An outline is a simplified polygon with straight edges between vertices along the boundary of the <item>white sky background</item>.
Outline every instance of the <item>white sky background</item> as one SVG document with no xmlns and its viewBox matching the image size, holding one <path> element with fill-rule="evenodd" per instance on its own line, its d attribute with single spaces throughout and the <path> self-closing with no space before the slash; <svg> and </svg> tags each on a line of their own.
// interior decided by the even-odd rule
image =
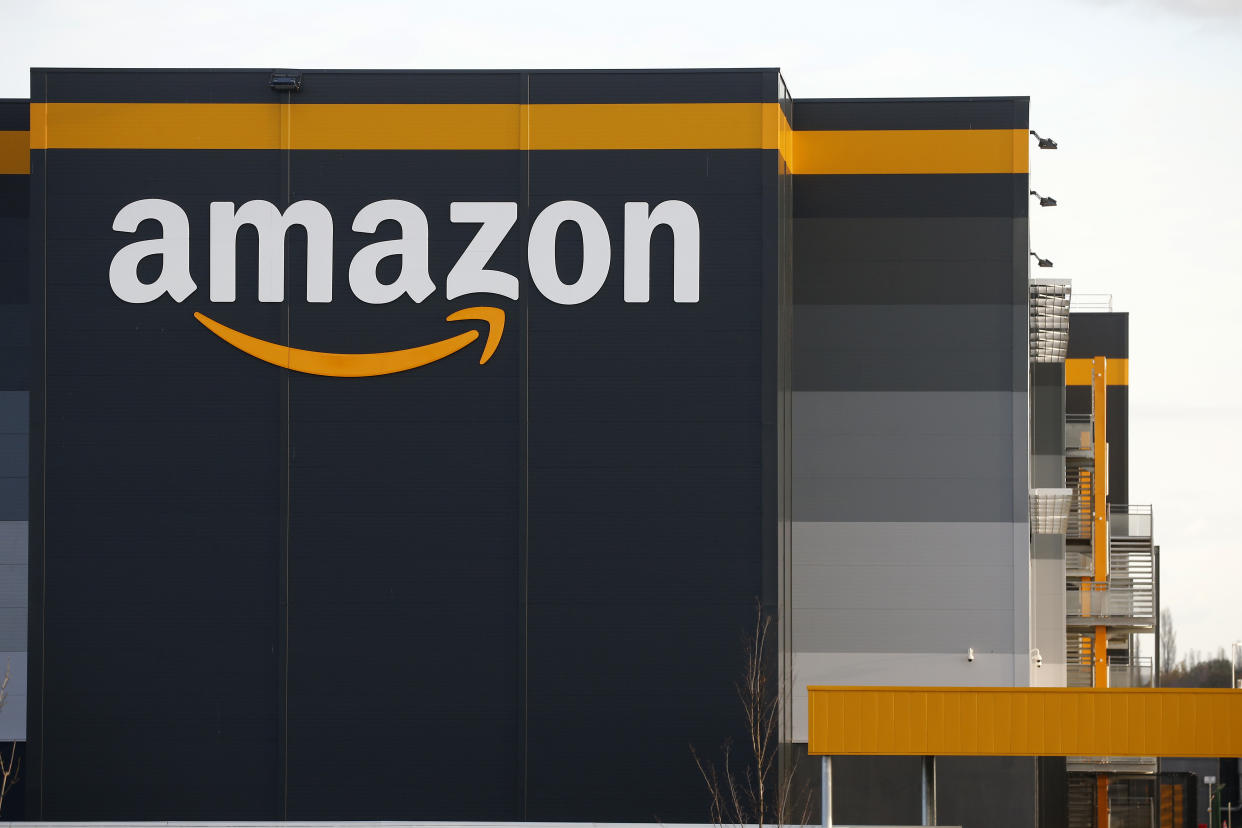
<svg viewBox="0 0 1242 828">
<path fill-rule="evenodd" d="M 641 0 L 606 4 L 470 0 L 442 3 L 210 0 L 204 3 L 0 0 L 0 96 L 26 97 L 30 66 L 393 68 L 574 68 L 779 66 L 794 97 L 1030 95 L 1032 126 L 1061 143 L 1058 152 L 1032 152 L 1032 187 L 1059 200 L 1058 208 L 1032 208 L 1032 248 L 1057 264 L 1048 275 L 1073 279 L 1075 293 L 1113 293 L 1116 309 L 1131 312 L 1131 501 L 1155 504 L 1157 538 L 1163 549 L 1163 602 L 1174 611 L 1181 649 L 1214 650 L 1242 637 L 1242 568 L 1238 474 L 1242 466 L 1242 379 L 1235 375 L 1242 357 L 1242 0 L 901 0 L 797 3 L 684 2 Z"/>
</svg>

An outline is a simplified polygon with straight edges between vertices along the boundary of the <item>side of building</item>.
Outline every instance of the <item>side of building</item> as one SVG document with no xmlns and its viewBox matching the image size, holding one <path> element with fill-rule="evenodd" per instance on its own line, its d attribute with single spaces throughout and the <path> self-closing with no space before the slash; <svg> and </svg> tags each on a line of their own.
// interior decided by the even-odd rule
<svg viewBox="0 0 1242 828">
<path fill-rule="evenodd" d="M 1031 654 L 1031 578 L 1028 323 L 1028 99 L 1022 98 L 805 100 L 794 102 L 794 565 L 793 570 L 794 742 L 806 740 L 806 685 L 1027 686 L 1037 674 Z M 1038 778 L 1034 759 L 981 760 L 939 759 L 940 819 L 948 824 L 1035 825 Z M 849 824 L 912 824 L 920 818 L 918 758 L 846 758 L 836 761 L 835 821 Z"/>
<path fill-rule="evenodd" d="M 27 714 L 28 518 L 30 346 L 28 261 L 29 147 L 29 109 L 27 100 L 0 100 L 0 671 L 8 671 L 7 699 L 0 713 L 0 742 L 9 756 L 8 745 L 17 742 L 17 760 L 23 759 Z M 24 786 L 19 785 L 5 797 L 2 817 L 24 813 Z"/>
</svg>

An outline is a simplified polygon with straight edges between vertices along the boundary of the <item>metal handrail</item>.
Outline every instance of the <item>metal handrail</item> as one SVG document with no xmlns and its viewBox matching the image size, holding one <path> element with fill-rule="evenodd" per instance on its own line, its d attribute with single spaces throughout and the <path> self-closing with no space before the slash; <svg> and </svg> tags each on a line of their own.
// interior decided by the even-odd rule
<svg viewBox="0 0 1242 828">
<path fill-rule="evenodd" d="M 1150 542 L 1152 535 L 1152 506 L 1144 504 L 1109 504 L 1109 515 L 1110 533 L 1118 539 L 1127 538 L 1137 538 L 1144 539 Z"/>
<path fill-rule="evenodd" d="M 1152 505 L 1148 504 L 1109 504 L 1109 510 L 1110 514 L 1125 514 L 1148 515 L 1152 515 Z"/>
<path fill-rule="evenodd" d="M 1095 312 L 1112 312 L 1112 294 L 1096 294 L 1075 293 L 1071 294 L 1070 313 Z"/>
<path fill-rule="evenodd" d="M 1155 616 L 1155 597 L 1153 586 L 1131 587 L 1115 586 L 1107 582 L 1066 583 L 1067 617 L 1081 617 L 1102 618 L 1123 617 L 1146 618 Z"/>
<path fill-rule="evenodd" d="M 1133 667 L 1148 667 L 1152 666 L 1152 658 L 1148 656 L 1108 656 L 1108 662 L 1109 666 Z"/>
</svg>

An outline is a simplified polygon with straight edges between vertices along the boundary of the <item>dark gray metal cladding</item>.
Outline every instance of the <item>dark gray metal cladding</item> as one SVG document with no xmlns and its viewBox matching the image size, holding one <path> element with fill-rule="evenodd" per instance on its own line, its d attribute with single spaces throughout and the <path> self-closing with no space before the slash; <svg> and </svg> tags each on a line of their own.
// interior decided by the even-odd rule
<svg viewBox="0 0 1242 828">
<path fill-rule="evenodd" d="M 25 764 L 24 747 L 28 701 L 28 599 L 29 561 L 28 551 L 31 348 L 28 247 L 29 177 L 16 166 L 7 166 L 0 176 L 0 671 L 8 671 L 7 697 L 0 715 L 0 743 L 16 742 L 17 760 Z M 23 133 L 29 129 L 29 101 L 3 98 L 0 102 L 0 132 Z M 6 795 L 0 819 L 9 819 L 24 814 L 23 792 L 19 787 Z"/>
<path fill-rule="evenodd" d="M 689 744 L 708 750 L 743 737 L 734 684 L 743 664 L 739 640 L 768 584 L 777 551 L 776 481 L 780 460 L 775 419 L 779 290 L 776 150 L 535 151 L 52 150 L 36 152 L 40 296 L 36 439 L 44 446 L 36 510 L 41 674 L 27 814 L 38 819 L 349 819 L 701 821 L 705 811 Z M 715 73 L 305 72 L 291 103 L 775 102 L 775 70 Z M 207 291 L 209 202 L 319 200 L 335 217 L 333 302 L 305 301 L 305 245 L 298 229 L 287 242 L 285 303 L 257 301 L 254 233 L 239 233 L 237 302 L 212 306 Z M 477 347 L 411 372 L 356 380 L 287 373 L 229 347 L 193 321 L 197 310 L 252 336 L 313 351 L 360 352 L 407 348 L 458 332 L 444 316 L 479 303 L 503 307 L 509 322 L 496 355 L 479 366 Z M 363 304 L 348 290 L 348 261 L 368 241 L 348 228 L 359 207 L 385 197 L 415 201 L 430 220 L 430 272 L 438 290 L 423 303 Z M 199 289 L 183 302 L 122 303 L 109 291 L 108 261 L 131 237 L 110 229 L 117 210 L 138 198 L 167 198 L 185 209 L 191 225 L 190 266 Z M 599 296 L 579 306 L 554 305 L 535 290 L 526 271 L 526 232 L 544 205 L 564 198 L 587 202 L 603 217 L 613 242 L 612 270 Z M 31 79 L 40 102 L 274 102 L 269 70 L 144 72 L 46 70 Z M 683 199 L 697 210 L 702 228 L 701 301 L 672 302 L 670 233 L 653 235 L 651 301 L 623 303 L 621 269 L 623 203 Z M 520 300 L 480 295 L 444 300 L 444 277 L 478 227 L 448 222 L 451 201 L 517 201 L 520 218 L 489 264 L 520 278 Z M 555 257 L 568 282 L 580 267 L 581 244 L 562 231 Z"/>
<path fill-rule="evenodd" d="M 1027 666 L 1027 605 L 1023 596 L 1030 548 L 1027 520 L 1028 176 L 1024 173 L 909 173 L 794 175 L 793 463 L 793 636 L 798 684 L 1012 685 Z M 1027 130 L 1025 98 L 959 98 L 955 99 L 802 99 L 794 101 L 794 131 L 873 130 Z M 1032 826 L 1038 778 L 1035 760 L 941 760 L 938 767 L 939 817 L 945 824 L 999 823 Z M 913 823 L 920 817 L 918 758 L 857 757 L 834 760 L 835 819 L 843 824 Z"/>
</svg>

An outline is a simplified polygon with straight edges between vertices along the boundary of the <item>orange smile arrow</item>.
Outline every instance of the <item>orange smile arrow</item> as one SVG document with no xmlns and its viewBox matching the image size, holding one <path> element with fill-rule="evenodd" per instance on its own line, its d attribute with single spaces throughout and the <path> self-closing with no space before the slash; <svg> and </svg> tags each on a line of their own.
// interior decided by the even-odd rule
<svg viewBox="0 0 1242 828">
<path fill-rule="evenodd" d="M 446 357 L 462 349 L 479 338 L 479 331 L 473 330 L 427 345 L 392 352 L 341 354 L 305 350 L 280 345 L 250 336 L 223 325 L 195 311 L 194 317 L 218 337 L 242 351 L 265 362 L 299 372 L 326 376 L 345 377 L 375 376 L 400 372 L 419 367 Z M 474 307 L 458 311 L 446 317 L 446 321 L 477 320 L 487 322 L 489 329 L 479 364 L 486 364 L 498 346 L 504 329 L 505 315 L 503 309 L 491 307 Z"/>
</svg>

